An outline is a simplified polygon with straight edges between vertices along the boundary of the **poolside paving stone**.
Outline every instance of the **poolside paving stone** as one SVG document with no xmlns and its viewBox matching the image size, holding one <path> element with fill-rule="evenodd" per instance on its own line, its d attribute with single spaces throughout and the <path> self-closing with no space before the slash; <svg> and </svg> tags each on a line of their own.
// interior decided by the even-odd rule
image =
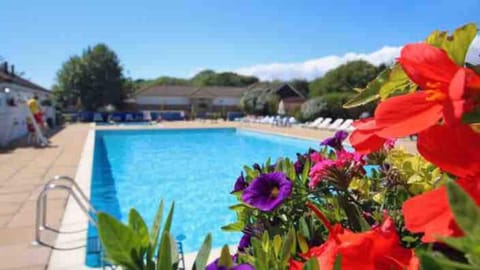
<svg viewBox="0 0 480 270">
<path fill-rule="evenodd" d="M 46 269 L 49 261 L 51 250 L 45 247 L 35 246 L 31 244 L 34 238 L 34 229 L 36 202 L 36 198 L 43 186 L 52 176 L 60 174 L 74 177 L 77 168 L 84 142 L 91 125 L 85 124 L 77 124 L 68 126 L 50 138 L 51 148 L 38 148 L 21 146 L 9 151 L 0 152 L 0 269 L 25 270 L 35 270 Z M 56 192 L 49 193 L 47 221 L 53 227 L 58 227 L 62 219 L 67 197 L 66 192 Z M 50 243 L 55 243 L 55 234 L 44 233 L 41 238 Z"/>
</svg>

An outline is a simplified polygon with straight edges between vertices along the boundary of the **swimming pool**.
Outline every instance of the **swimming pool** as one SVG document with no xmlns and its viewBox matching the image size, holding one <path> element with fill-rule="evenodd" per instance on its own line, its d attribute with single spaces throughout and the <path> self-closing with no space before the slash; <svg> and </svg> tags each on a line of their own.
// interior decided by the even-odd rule
<svg viewBox="0 0 480 270">
<path fill-rule="evenodd" d="M 318 142 L 266 134 L 231 128 L 217 129 L 131 130 L 96 130 L 93 169 L 91 187 L 91 202 L 97 210 L 108 212 L 126 222 L 130 208 L 136 208 L 146 220 L 147 225 L 151 225 L 160 200 L 164 199 L 168 210 L 171 201 L 175 201 L 175 211 L 172 229 L 173 236 L 184 235 L 183 246 L 185 252 L 197 251 L 207 233 L 211 232 L 213 236 L 213 247 L 220 247 L 224 244 L 237 244 L 241 235 L 221 231 L 220 227 L 235 221 L 235 214 L 227 208 L 237 201 L 229 194 L 244 165 L 251 165 L 256 162 L 262 163 L 270 156 L 274 162 L 279 157 L 295 158 L 297 152 L 303 153 L 310 147 L 318 148 Z M 99 262 L 97 255 L 91 253 L 87 246 L 87 266 L 98 266 Z M 89 239 L 94 238 L 97 233 L 94 227 L 89 227 Z"/>
</svg>

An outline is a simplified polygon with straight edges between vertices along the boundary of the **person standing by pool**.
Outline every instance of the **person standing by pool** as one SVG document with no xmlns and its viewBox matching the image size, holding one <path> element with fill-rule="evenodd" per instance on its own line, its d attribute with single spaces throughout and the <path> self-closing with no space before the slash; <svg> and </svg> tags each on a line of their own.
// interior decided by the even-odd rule
<svg viewBox="0 0 480 270">
<path fill-rule="evenodd" d="M 27 102 L 29 109 L 38 125 L 40 126 L 42 130 L 44 129 L 43 114 L 41 110 L 40 106 L 38 103 L 38 96 L 34 95 L 32 99 L 31 97 Z"/>
</svg>

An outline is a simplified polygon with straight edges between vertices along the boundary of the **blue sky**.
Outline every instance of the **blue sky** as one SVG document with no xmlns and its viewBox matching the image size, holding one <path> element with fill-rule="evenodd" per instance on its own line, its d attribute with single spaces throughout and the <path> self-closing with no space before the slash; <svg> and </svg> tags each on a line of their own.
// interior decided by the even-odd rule
<svg viewBox="0 0 480 270">
<path fill-rule="evenodd" d="M 452 29 L 468 22 L 479 22 L 480 0 L 388 1 L 345 0 L 331 1 L 250 0 L 172 1 L 68 0 L 55 1 L 46 0 L 4 1 L 0 6 L 0 56 L 15 64 L 18 70 L 25 71 L 26 77 L 48 88 L 54 83 L 55 75 L 62 63 L 71 55 L 80 53 L 86 47 L 103 41 L 117 53 L 128 76 L 135 78 L 151 78 L 163 75 L 187 77 L 206 67 L 220 71 L 230 70 L 260 76 L 265 79 L 299 77 L 311 78 L 317 76 L 346 59 L 364 57 L 374 62 L 396 54 L 400 45 L 421 40 L 434 29 Z"/>
</svg>

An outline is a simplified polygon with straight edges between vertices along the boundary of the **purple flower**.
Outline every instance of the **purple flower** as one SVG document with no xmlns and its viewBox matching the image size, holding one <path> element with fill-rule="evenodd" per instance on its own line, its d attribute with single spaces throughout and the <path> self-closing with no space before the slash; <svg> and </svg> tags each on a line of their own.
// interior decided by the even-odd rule
<svg viewBox="0 0 480 270">
<path fill-rule="evenodd" d="M 257 170 L 257 171 L 261 172 L 261 168 L 259 164 L 258 163 L 254 163 L 253 165 L 253 169 Z"/>
<path fill-rule="evenodd" d="M 206 266 L 205 270 L 255 270 L 255 268 L 249 264 L 242 264 L 236 265 L 230 268 L 223 266 L 218 266 L 219 257 L 215 261 Z M 231 259 L 233 259 L 234 262 L 235 260 L 235 256 Z"/>
<path fill-rule="evenodd" d="M 329 146 L 338 150 L 343 149 L 342 143 L 348 136 L 348 132 L 341 130 L 339 131 L 337 131 L 333 137 L 330 137 L 324 140 L 319 144 L 322 146 Z"/>
<path fill-rule="evenodd" d="M 237 179 L 234 185 L 234 188 L 232 192 L 230 193 L 232 193 L 244 190 L 247 186 L 247 184 L 244 178 L 243 173 L 242 171 L 241 174 Z"/>
<path fill-rule="evenodd" d="M 303 172 L 304 166 L 305 161 L 308 156 L 308 154 L 306 154 L 302 155 L 297 153 L 297 160 L 294 164 L 294 166 L 296 174 L 301 174 Z"/>
<path fill-rule="evenodd" d="M 238 246 L 238 251 L 241 252 L 245 251 L 246 248 L 250 246 L 250 242 L 251 238 L 250 234 L 246 233 L 244 233 L 244 234 L 240 240 Z"/>
<path fill-rule="evenodd" d="M 274 173 L 262 174 L 260 175 L 251 182 L 249 186 L 245 189 L 242 195 L 243 201 L 263 211 L 271 211 L 281 204 L 291 193 L 292 189 L 292 184 L 282 172 L 272 172 Z"/>
</svg>

